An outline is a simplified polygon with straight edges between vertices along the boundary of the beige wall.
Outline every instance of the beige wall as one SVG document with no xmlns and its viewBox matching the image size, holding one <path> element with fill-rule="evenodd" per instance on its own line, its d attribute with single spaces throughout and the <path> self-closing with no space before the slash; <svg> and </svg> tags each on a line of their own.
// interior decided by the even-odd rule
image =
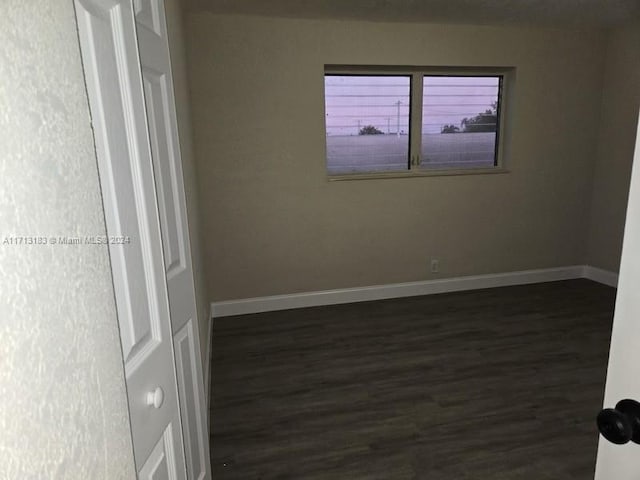
<svg viewBox="0 0 640 480">
<path fill-rule="evenodd" d="M 187 16 L 187 31 L 195 148 L 201 193 L 203 257 L 209 277 L 209 299 L 217 300 L 429 279 L 428 259 L 433 256 L 440 258 L 441 277 L 584 264 L 592 174 L 600 110 L 604 33 L 590 31 L 301 20 L 216 15 L 200 13 Z M 507 160 L 510 174 L 328 182 L 325 175 L 323 108 L 323 64 L 367 64 L 513 66 L 517 68 L 513 113 L 509 120 L 512 131 L 511 156 Z"/>
<path fill-rule="evenodd" d="M 587 264 L 608 270 L 618 272 L 621 252 L 629 183 L 635 143 L 637 121 L 640 104 L 640 24 L 634 26 L 615 30 L 610 34 L 607 44 L 597 157 L 594 171 L 590 226 L 589 230 Z"/>
<path fill-rule="evenodd" d="M 0 443 L 0 479 L 127 479 L 135 476 L 123 367 L 108 251 L 106 245 L 7 245 L 4 240 L 14 235 L 43 237 L 105 235 L 105 226 L 95 153 L 72 0 L 5 0 L 0 7 L 0 180 Z"/>
<path fill-rule="evenodd" d="M 201 253 L 200 219 L 197 178 L 193 155 L 190 105 L 187 77 L 186 52 L 184 37 L 184 20 L 181 0 L 166 0 L 165 5 L 172 69 L 178 126 L 184 178 L 190 234 L 191 252 L 193 264 L 201 352 L 203 364 L 208 361 L 206 357 L 208 350 L 209 302 L 208 298 L 204 266 Z"/>
</svg>

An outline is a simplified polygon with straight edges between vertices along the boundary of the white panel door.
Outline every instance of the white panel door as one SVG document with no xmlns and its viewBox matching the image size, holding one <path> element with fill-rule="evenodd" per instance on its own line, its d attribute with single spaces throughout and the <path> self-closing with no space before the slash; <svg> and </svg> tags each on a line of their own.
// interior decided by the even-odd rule
<svg viewBox="0 0 640 480">
<path fill-rule="evenodd" d="M 604 402 L 605 408 L 613 408 L 621 399 L 630 399 L 640 401 L 640 124 L 639 124 L 629 196 L 619 279 L 612 334 Z M 621 446 L 611 443 L 600 436 L 595 478 L 599 480 L 640 480 L 640 445 L 630 442 Z"/>
<path fill-rule="evenodd" d="M 170 309 L 175 353 L 188 478 L 195 479 L 211 478 L 206 408 L 197 322 L 195 295 L 185 196 L 169 49 L 163 0 L 134 0 L 140 57 L 158 201 Z"/>
<path fill-rule="evenodd" d="M 123 355 L 136 468 L 141 478 L 168 479 L 185 479 L 186 475 L 168 297 L 150 145 L 149 141 L 133 11 L 130 0 L 75 0 L 81 47 L 93 124 L 108 235 L 113 242 L 109 246 Z"/>
</svg>

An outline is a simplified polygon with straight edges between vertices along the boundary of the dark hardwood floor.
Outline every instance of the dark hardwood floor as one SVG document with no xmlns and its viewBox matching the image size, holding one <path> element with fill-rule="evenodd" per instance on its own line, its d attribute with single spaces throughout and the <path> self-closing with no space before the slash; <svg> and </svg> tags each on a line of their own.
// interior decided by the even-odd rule
<svg viewBox="0 0 640 480">
<path fill-rule="evenodd" d="M 214 479 L 394 480 L 409 479 L 449 480 L 472 479 L 503 480 L 592 479 L 598 435 L 594 418 L 601 407 L 615 294 L 615 290 L 583 279 L 560 282 L 221 318 L 214 323 L 212 386 L 212 458 Z"/>
</svg>

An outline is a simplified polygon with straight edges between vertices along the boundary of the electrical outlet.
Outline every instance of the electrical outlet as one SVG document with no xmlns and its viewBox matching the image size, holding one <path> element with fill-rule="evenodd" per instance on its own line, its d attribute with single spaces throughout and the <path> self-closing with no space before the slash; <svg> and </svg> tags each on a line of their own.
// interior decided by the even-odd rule
<svg viewBox="0 0 640 480">
<path fill-rule="evenodd" d="M 431 273 L 438 273 L 439 271 L 439 259 L 435 258 L 432 258 L 431 261 L 430 267 Z"/>
</svg>

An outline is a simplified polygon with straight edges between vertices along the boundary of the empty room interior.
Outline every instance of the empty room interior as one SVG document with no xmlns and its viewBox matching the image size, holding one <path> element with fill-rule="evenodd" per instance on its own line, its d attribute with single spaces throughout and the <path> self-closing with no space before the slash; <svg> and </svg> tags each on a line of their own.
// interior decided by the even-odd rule
<svg viewBox="0 0 640 480">
<path fill-rule="evenodd" d="M 428 8 L 405 2 L 327 2 L 308 9 L 290 2 L 241 2 L 236 5 L 202 2 L 185 17 L 194 148 L 198 177 L 202 257 L 213 313 L 211 402 L 212 466 L 219 478 L 475 478 L 588 478 L 593 475 L 598 437 L 595 417 L 601 408 L 640 97 L 640 28 L 627 17 L 604 28 L 592 24 L 616 13 L 600 2 L 599 19 L 586 20 L 576 11 L 509 11 L 439 7 L 431 18 Z M 462 75 L 467 67 L 486 75 L 506 71 L 502 103 L 502 171 L 464 169 L 455 171 L 381 172 L 357 166 L 342 177 L 329 171 L 330 126 L 351 125 L 335 135 L 358 140 L 359 128 L 371 123 L 394 141 L 404 126 L 395 106 L 397 90 L 330 90 L 326 74 L 355 76 L 358 86 L 398 73 Z M 340 114 L 338 101 L 380 106 L 377 95 L 394 108 L 379 107 L 380 125 L 370 110 L 350 108 L 333 124 L 327 115 Z M 459 95 L 439 104 L 465 102 L 464 114 L 485 110 L 480 98 Z M 426 119 L 427 87 L 424 79 L 424 123 L 443 121 Z"/>
<path fill-rule="evenodd" d="M 172 137 L 183 172 L 177 176 L 186 207 L 177 214 L 185 233 L 188 270 L 194 308 L 185 331 L 193 358 L 183 354 L 180 330 L 167 348 L 175 362 L 195 362 L 187 380 L 197 385 L 193 406 L 185 399 L 179 371 L 174 398 L 158 387 L 145 397 L 151 408 L 180 403 L 186 475 L 169 478 L 344 480 L 385 479 L 633 479 L 631 466 L 640 442 L 640 419 L 615 404 L 620 398 L 640 399 L 640 382 L 622 374 L 634 361 L 632 313 L 640 310 L 632 292 L 640 278 L 640 253 L 627 214 L 640 106 L 640 4 L 637 0 L 540 2 L 363 0 L 298 2 L 287 0 L 115 0 L 101 3 L 132 9 L 133 21 L 167 32 L 171 88 L 178 136 Z M 105 84 L 100 63 L 91 64 L 86 40 L 97 31 L 83 26 L 101 0 L 11 1 L 0 23 L 4 51 L 0 73 L 0 98 L 6 106 L 0 143 L 4 146 L 0 269 L 5 298 L 0 353 L 0 425 L 6 434 L 0 445 L 1 478 L 155 478 L 141 461 L 160 451 L 138 436 L 134 406 L 131 366 L 124 325 L 116 272 L 118 247 L 103 245 L 15 245 L 15 235 L 92 235 L 110 227 L 108 178 L 101 159 L 117 122 L 107 123 L 102 137 L 95 85 Z M 149 99 L 145 40 L 140 35 L 140 98 Z M 158 183 L 158 239 L 166 234 L 162 184 Z M 164 245 L 158 261 L 169 269 L 171 251 Z M 176 306 L 167 273 L 168 309 Z M 152 157 L 160 144 L 152 134 L 148 140 Z M 189 416 L 201 406 L 204 416 Z M 190 463 L 202 465 L 202 477 Z"/>
</svg>

